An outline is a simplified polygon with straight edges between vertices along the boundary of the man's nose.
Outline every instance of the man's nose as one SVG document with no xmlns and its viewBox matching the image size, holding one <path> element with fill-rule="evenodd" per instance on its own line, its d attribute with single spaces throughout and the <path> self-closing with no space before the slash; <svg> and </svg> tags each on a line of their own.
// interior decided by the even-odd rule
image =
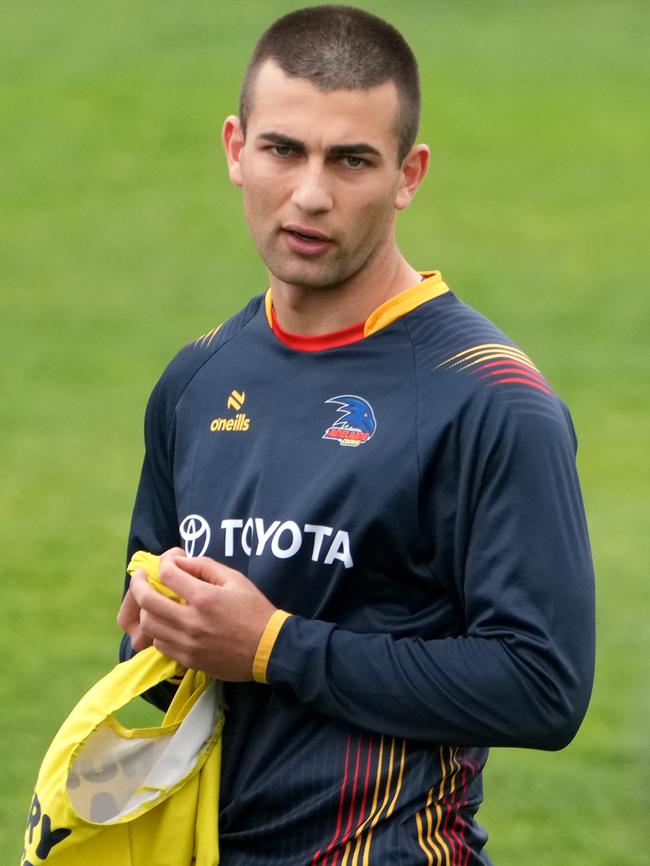
<svg viewBox="0 0 650 866">
<path fill-rule="evenodd" d="M 304 165 L 297 178 L 291 199 L 292 203 L 305 212 L 314 213 L 329 211 L 333 205 L 333 198 L 329 188 L 326 169 L 322 164 L 314 162 Z"/>
</svg>

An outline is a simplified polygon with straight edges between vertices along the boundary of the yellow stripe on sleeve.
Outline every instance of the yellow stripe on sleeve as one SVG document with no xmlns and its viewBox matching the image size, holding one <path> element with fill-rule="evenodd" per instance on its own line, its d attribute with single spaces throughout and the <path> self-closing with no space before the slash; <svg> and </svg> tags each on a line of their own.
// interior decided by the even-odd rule
<svg viewBox="0 0 650 866">
<path fill-rule="evenodd" d="M 469 366 L 488 359 L 502 357 L 520 361 L 538 372 L 537 368 L 525 353 L 513 346 L 507 344 L 493 343 L 487 343 L 474 346 L 463 351 L 447 359 L 439 364 L 438 367 L 445 366 L 456 367 L 460 365 L 464 365 Z M 473 361 L 476 357 L 479 361 Z"/>
<path fill-rule="evenodd" d="M 525 366 L 539 374 L 538 368 L 525 356 L 520 353 L 511 352 L 503 350 L 495 353 L 475 353 L 479 356 L 474 360 L 468 360 L 475 357 L 474 355 L 467 355 L 467 363 L 457 362 L 449 366 L 455 366 L 460 363 L 464 364 L 458 368 L 464 370 L 477 364 L 482 364 L 492 360 L 510 360 Z"/>
<path fill-rule="evenodd" d="M 291 614 L 282 610 L 276 610 L 270 618 L 263 632 L 258 645 L 253 663 L 252 675 L 255 682 L 265 684 L 268 682 L 267 677 L 267 670 L 269 659 L 275 643 L 282 627 Z"/>
<path fill-rule="evenodd" d="M 194 341 L 194 347 L 199 347 L 197 346 L 203 347 L 207 345 L 209 347 L 212 341 L 222 326 L 222 324 L 220 324 L 214 328 Z"/>
</svg>

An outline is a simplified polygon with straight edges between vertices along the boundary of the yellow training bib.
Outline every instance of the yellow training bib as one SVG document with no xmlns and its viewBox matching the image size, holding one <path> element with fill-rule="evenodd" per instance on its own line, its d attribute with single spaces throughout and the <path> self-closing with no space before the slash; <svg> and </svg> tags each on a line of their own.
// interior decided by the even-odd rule
<svg viewBox="0 0 650 866">
<path fill-rule="evenodd" d="M 115 668 L 85 694 L 60 728 L 46 754 L 40 770 L 28 818 L 21 866 L 53 863 L 57 866 L 218 866 L 218 802 L 223 712 L 221 684 L 202 672 L 183 669 L 151 646 Z M 159 728 L 125 729 L 112 714 L 149 688 L 184 673 L 173 700 Z M 157 556 L 139 551 L 129 563 L 129 573 L 144 567 L 153 586 L 179 601 L 159 580 Z"/>
</svg>

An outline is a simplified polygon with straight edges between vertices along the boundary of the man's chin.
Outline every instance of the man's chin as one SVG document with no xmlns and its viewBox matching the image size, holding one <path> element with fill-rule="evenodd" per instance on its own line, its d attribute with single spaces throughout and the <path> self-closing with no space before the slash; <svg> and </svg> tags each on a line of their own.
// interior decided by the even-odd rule
<svg viewBox="0 0 650 866">
<path fill-rule="evenodd" d="M 317 290 L 323 290 L 336 287 L 346 280 L 346 276 L 341 274 L 338 269 L 329 268 L 315 263 L 289 263 L 285 261 L 280 263 L 267 261 L 266 266 L 274 279 L 287 285 L 295 286 L 299 288 Z"/>
</svg>

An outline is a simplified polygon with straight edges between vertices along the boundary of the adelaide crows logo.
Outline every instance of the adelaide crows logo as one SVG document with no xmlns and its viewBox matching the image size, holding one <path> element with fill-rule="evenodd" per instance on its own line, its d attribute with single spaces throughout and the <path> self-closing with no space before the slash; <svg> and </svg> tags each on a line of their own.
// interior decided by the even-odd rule
<svg viewBox="0 0 650 866">
<path fill-rule="evenodd" d="M 373 410 L 367 401 L 355 395 L 342 395 L 328 399 L 324 402 L 338 405 L 337 413 L 341 416 L 332 425 L 327 428 L 322 438 L 338 441 L 341 446 L 356 447 L 368 441 L 374 435 L 377 425 Z"/>
</svg>

